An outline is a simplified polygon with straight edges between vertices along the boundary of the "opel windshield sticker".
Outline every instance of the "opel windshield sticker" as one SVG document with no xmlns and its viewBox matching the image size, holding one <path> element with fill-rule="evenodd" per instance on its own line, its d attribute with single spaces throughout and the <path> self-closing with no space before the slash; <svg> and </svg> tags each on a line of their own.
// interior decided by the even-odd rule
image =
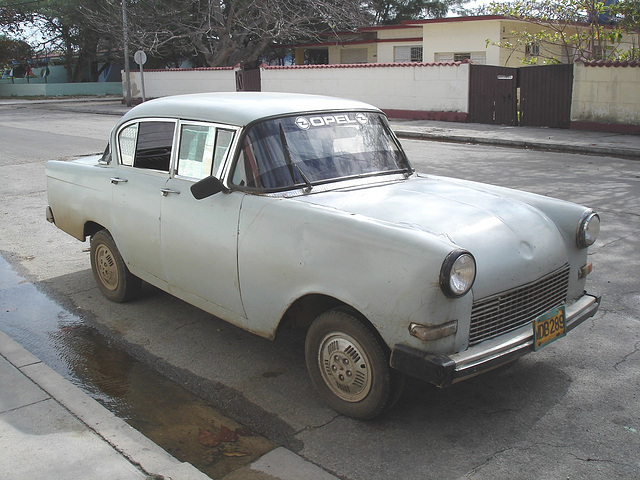
<svg viewBox="0 0 640 480">
<path fill-rule="evenodd" d="M 358 113 L 355 115 L 355 119 L 361 124 L 364 125 L 368 123 L 368 117 L 363 113 Z"/>
<path fill-rule="evenodd" d="M 359 124 L 364 125 L 368 123 L 368 116 L 364 113 L 358 113 L 354 114 L 346 114 L 328 115 L 308 117 L 297 117 L 295 121 L 296 126 L 302 130 L 307 130 L 312 127 L 318 127 L 336 125 L 340 125 Z"/>
<path fill-rule="evenodd" d="M 304 117 L 297 117 L 295 121 L 295 123 L 298 127 L 299 128 L 303 130 L 307 130 L 310 128 L 310 124 L 308 120 Z"/>
</svg>

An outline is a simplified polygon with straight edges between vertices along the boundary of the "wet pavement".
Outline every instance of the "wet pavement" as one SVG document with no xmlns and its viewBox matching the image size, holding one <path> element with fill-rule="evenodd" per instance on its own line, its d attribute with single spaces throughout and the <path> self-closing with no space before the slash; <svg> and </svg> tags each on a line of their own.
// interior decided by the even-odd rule
<svg viewBox="0 0 640 480">
<path fill-rule="evenodd" d="M 0 324 L 2 330 L 50 367 L 84 391 L 118 417 L 122 419 L 182 461 L 189 462 L 213 478 L 218 478 L 254 460 L 274 448 L 273 444 L 219 413 L 203 401 L 114 346 L 92 328 L 86 325 L 81 318 L 66 310 L 18 276 L 4 259 L 0 257 Z"/>
</svg>

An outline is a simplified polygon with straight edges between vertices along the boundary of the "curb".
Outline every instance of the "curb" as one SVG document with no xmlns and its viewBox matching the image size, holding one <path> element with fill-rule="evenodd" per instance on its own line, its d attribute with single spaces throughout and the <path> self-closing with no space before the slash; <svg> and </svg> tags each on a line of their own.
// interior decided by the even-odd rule
<svg viewBox="0 0 640 480">
<path fill-rule="evenodd" d="M 0 330 L 0 355 L 22 375 L 32 382 L 76 419 L 119 454 L 151 479 L 178 480 L 212 480 L 190 463 L 178 460 L 158 445 L 104 407 L 76 386 L 49 367 L 6 334 Z M 337 477 L 285 447 L 277 447 L 251 463 L 229 473 L 222 478 L 230 480 L 242 480 L 246 478 L 264 478 L 256 475 L 266 474 L 270 480 L 338 480 Z"/>
<path fill-rule="evenodd" d="M 595 156 L 605 156 L 621 158 L 633 160 L 640 160 L 640 151 L 633 149 L 600 147 L 596 146 L 585 146 L 535 141 L 497 139 L 463 135 L 443 135 L 434 133 L 410 131 L 398 129 L 394 131 L 398 137 L 407 139 L 471 144 L 495 146 L 510 148 L 525 149 L 544 151 L 552 151 Z"/>
<path fill-rule="evenodd" d="M 132 464 L 136 466 L 149 476 L 174 480 L 207 480 L 211 479 L 189 463 L 180 461 L 112 413 L 77 387 L 46 365 L 3 332 L 0 331 L 0 352 L 17 370 L 34 383 L 71 414 Z"/>
</svg>

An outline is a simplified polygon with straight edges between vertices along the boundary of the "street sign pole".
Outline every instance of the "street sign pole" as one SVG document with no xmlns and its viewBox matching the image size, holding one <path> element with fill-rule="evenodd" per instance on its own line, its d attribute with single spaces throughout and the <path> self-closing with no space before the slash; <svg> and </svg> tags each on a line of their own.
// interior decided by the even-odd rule
<svg viewBox="0 0 640 480">
<path fill-rule="evenodd" d="M 146 64 L 147 57 L 144 51 L 138 49 L 134 55 L 134 60 L 139 66 L 141 81 L 142 101 L 144 102 L 146 101 L 145 88 L 143 70 L 143 66 L 145 62 Z"/>
<path fill-rule="evenodd" d="M 122 0 L 123 33 L 124 37 L 124 53 L 125 75 L 126 104 L 129 108 L 131 105 L 131 95 L 130 72 L 129 60 L 128 37 L 127 12 L 126 7 L 126 0 Z"/>
</svg>

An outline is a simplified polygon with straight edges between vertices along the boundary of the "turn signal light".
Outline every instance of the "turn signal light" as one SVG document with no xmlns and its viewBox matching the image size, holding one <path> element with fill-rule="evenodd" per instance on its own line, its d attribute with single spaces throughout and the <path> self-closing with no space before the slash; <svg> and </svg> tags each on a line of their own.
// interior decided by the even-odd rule
<svg viewBox="0 0 640 480">
<path fill-rule="evenodd" d="M 458 324 L 457 320 L 456 320 L 439 325 L 423 325 L 415 323 L 411 323 L 409 327 L 410 334 L 424 341 L 428 341 L 437 340 L 448 336 L 453 335 L 457 332 Z"/>
<path fill-rule="evenodd" d="M 593 266 L 591 262 L 587 264 L 580 268 L 578 278 L 580 279 L 584 278 L 592 272 L 593 268 Z"/>
</svg>

